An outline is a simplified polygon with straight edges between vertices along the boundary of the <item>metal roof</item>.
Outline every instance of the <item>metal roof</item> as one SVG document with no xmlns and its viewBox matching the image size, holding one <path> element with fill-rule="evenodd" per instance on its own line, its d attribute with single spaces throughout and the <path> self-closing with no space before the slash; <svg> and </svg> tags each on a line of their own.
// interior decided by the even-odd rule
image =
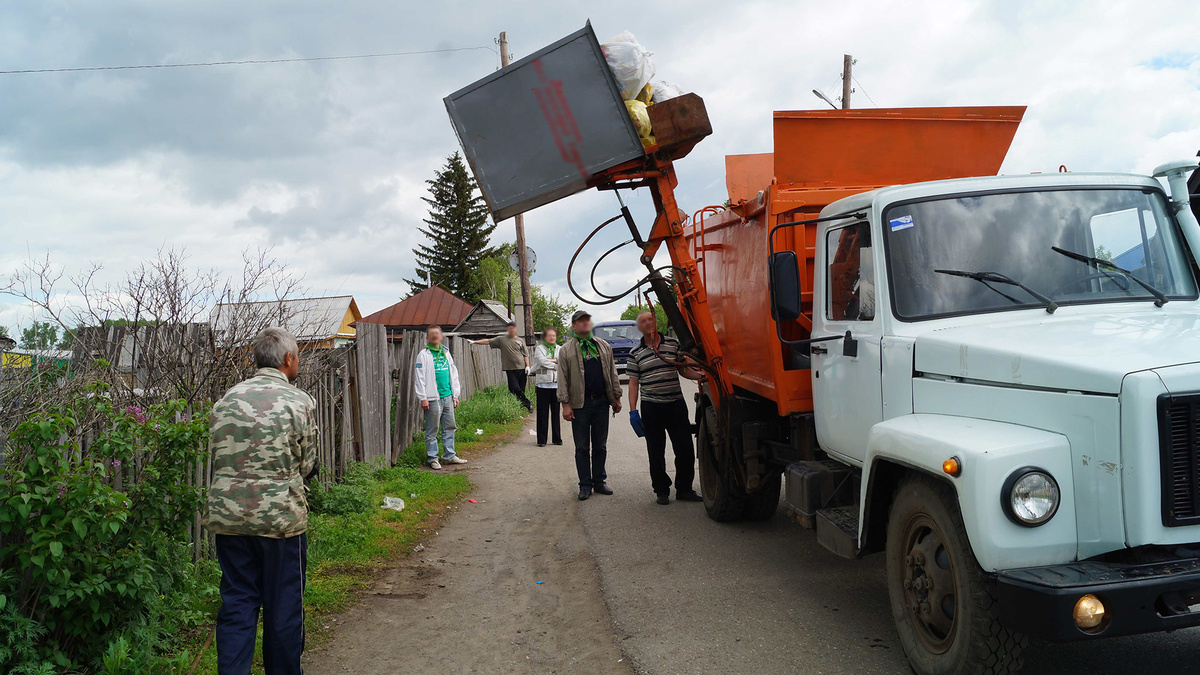
<svg viewBox="0 0 1200 675">
<path fill-rule="evenodd" d="M 210 324 L 215 331 L 226 331 L 233 322 L 245 323 L 251 316 L 254 323 L 265 322 L 281 326 L 293 334 L 299 340 L 325 339 L 335 337 L 353 337 L 352 333 L 340 333 L 348 309 L 355 306 L 352 295 L 243 303 L 218 304 L 210 315 Z"/>
<path fill-rule="evenodd" d="M 433 286 L 398 303 L 360 319 L 359 323 L 381 324 L 389 327 L 410 326 L 426 326 L 432 324 L 442 325 L 448 329 L 459 324 L 472 310 L 472 305 L 438 286 Z"/>
</svg>

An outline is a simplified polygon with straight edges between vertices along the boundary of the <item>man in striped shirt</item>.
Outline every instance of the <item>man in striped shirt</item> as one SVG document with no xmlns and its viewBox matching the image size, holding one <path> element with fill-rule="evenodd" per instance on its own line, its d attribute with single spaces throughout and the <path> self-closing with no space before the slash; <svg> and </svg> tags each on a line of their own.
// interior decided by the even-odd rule
<svg viewBox="0 0 1200 675">
<path fill-rule="evenodd" d="M 641 399 L 640 417 L 646 437 L 652 486 L 661 505 L 669 504 L 671 480 L 666 471 L 665 455 L 666 439 L 669 434 L 675 458 L 675 484 L 677 501 L 702 501 L 702 497 L 693 490 L 695 455 L 687 406 L 683 397 L 679 375 L 698 381 L 701 376 L 695 369 L 679 365 L 679 346 L 676 340 L 659 334 L 655 314 L 645 311 L 637 317 L 637 325 L 644 338 L 630 353 L 626 366 L 629 383 L 631 423 L 637 424 L 639 395 Z"/>
</svg>

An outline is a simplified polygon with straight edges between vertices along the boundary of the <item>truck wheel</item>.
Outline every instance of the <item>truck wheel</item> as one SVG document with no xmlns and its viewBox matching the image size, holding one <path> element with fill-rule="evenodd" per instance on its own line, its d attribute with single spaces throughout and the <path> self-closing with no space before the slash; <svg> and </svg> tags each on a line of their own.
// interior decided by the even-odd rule
<svg viewBox="0 0 1200 675">
<path fill-rule="evenodd" d="M 895 494 L 887 527 L 886 554 L 889 600 L 902 647 L 915 673 L 919 675 L 1002 675 L 1018 671 L 1023 663 L 1022 653 L 1028 638 L 1002 627 L 997 618 L 997 602 L 991 585 L 972 553 L 952 487 L 929 478 L 912 476 L 902 481 Z"/>
<path fill-rule="evenodd" d="M 697 441 L 699 461 L 699 475 L 702 494 L 706 511 L 710 518 L 719 522 L 730 522 L 742 519 L 744 508 L 744 501 L 734 489 L 728 449 L 723 452 L 717 452 L 724 440 L 718 433 L 719 427 L 713 407 L 709 405 L 702 408 L 698 426 Z"/>
<path fill-rule="evenodd" d="M 760 490 L 746 497 L 743 516 L 746 520 L 763 521 L 771 519 L 776 513 L 781 492 L 782 474 L 778 472 L 772 472 L 764 481 Z"/>
</svg>

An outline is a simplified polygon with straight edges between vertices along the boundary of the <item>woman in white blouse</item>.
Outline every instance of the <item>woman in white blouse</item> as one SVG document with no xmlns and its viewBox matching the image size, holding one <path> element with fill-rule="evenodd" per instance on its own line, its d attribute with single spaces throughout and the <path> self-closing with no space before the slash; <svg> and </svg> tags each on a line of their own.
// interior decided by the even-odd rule
<svg viewBox="0 0 1200 675">
<path fill-rule="evenodd" d="M 548 435 L 548 427 L 552 426 L 552 442 L 556 445 L 562 445 L 561 422 L 558 412 L 557 389 L 557 332 L 554 327 L 548 326 L 543 329 L 541 342 L 534 349 L 530 370 L 535 379 L 537 418 L 537 447 L 546 447 Z"/>
</svg>

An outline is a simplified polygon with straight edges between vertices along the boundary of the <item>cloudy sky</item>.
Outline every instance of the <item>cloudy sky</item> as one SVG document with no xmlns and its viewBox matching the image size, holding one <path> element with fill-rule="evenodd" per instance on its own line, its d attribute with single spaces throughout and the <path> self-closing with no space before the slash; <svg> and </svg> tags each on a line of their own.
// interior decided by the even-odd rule
<svg viewBox="0 0 1200 675">
<path fill-rule="evenodd" d="M 1163 161 L 1195 155 L 1200 146 L 1200 18 L 1194 0 L 1149 3 L 1086 1 L 802 2 L 335 2 L 73 2 L 32 0 L 6 3 L 0 18 L 0 70 L 328 56 L 465 47 L 491 48 L 421 56 L 223 67 L 0 75 L 0 279 L 31 257 L 46 256 L 70 272 L 97 261 L 114 280 L 164 246 L 185 248 L 197 267 L 228 268 L 244 248 L 269 246 L 302 276 L 314 294 L 352 293 L 366 314 L 404 297 L 423 211 L 424 182 L 457 146 L 441 98 L 498 67 L 494 38 L 504 29 L 518 58 L 581 27 L 590 18 L 601 42 L 627 28 L 654 54 L 659 75 L 705 97 L 715 134 L 678 166 L 680 203 L 688 210 L 724 200 L 723 154 L 771 151 L 771 110 L 824 108 L 810 92 L 814 87 L 836 97 L 843 52 L 856 57 L 854 106 L 1029 105 L 1002 171 L 1016 173 L 1057 169 L 1147 172 Z M 617 212 L 614 196 L 592 191 L 527 214 L 528 238 L 541 260 L 533 280 L 566 297 L 565 261 L 592 226 Z M 614 290 L 635 277 L 633 258 L 611 257 L 600 277 Z M 30 323 L 32 310 L 0 295 L 0 323 L 13 328 Z M 640 223 L 649 226 L 649 198 L 643 191 L 635 197 Z M 513 238 L 511 220 L 497 228 L 496 243 Z"/>
</svg>

